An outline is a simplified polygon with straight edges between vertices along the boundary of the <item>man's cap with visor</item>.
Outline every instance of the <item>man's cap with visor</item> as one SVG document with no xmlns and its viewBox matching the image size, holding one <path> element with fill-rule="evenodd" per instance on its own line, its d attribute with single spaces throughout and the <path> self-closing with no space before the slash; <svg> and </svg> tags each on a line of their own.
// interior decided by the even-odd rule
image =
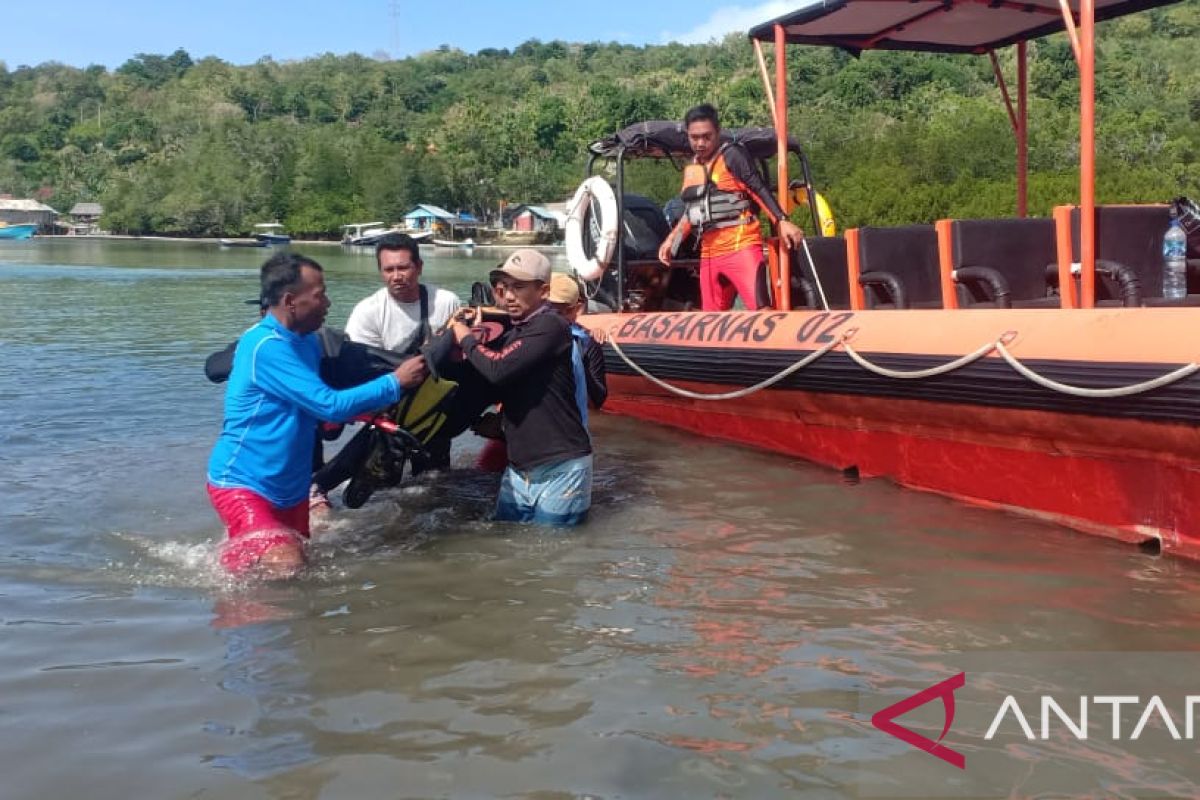
<svg viewBox="0 0 1200 800">
<path fill-rule="evenodd" d="M 499 280 L 506 276 L 519 281 L 539 281 L 543 283 L 550 283 L 552 270 L 550 260 L 541 253 L 535 250 L 527 248 L 521 248 L 512 253 L 500 268 L 492 271 L 489 275 L 489 280 L 493 285 Z"/>
<path fill-rule="evenodd" d="M 548 301 L 552 303 L 570 306 L 576 305 L 580 298 L 580 289 L 577 280 L 571 275 L 556 272 L 551 275 Z"/>
</svg>

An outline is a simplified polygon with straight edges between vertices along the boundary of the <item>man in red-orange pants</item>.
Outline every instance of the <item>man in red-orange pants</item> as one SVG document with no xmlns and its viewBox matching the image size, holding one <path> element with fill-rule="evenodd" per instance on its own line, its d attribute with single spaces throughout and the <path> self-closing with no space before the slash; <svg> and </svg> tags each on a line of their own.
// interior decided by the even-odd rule
<svg viewBox="0 0 1200 800">
<path fill-rule="evenodd" d="M 687 211 L 659 249 L 658 260 L 669 266 L 675 248 L 694 228 L 701 230 L 701 264 L 700 273 L 702 308 L 707 311 L 729 310 L 738 295 L 747 309 L 754 310 L 767 304 L 767 297 L 759 297 L 760 274 L 765 267 L 762 238 L 758 216 L 760 210 L 767 213 L 788 247 L 799 246 L 804 235 L 799 227 L 790 222 L 770 191 L 745 148 L 735 143 L 721 143 L 717 110 L 706 103 L 687 111 L 684 122 L 695 162 L 685 169 L 682 199 Z"/>
</svg>

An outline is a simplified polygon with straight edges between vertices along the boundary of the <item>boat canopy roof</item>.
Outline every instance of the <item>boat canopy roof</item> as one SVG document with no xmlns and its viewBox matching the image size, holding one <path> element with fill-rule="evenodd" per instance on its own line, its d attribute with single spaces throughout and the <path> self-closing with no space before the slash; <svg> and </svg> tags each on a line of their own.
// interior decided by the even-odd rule
<svg viewBox="0 0 1200 800">
<path fill-rule="evenodd" d="M 588 149 L 594 156 L 614 159 L 623 148 L 626 158 L 651 158 L 692 157 L 692 152 L 684 125 L 681 121 L 653 120 L 633 124 L 612 135 L 593 142 Z M 760 127 L 722 128 L 721 133 L 722 141 L 735 142 L 745 146 L 754 159 L 768 159 L 776 156 L 776 136 L 774 128 Z M 789 137 L 788 150 L 799 155 L 801 151 L 799 143 Z"/>
<path fill-rule="evenodd" d="M 1060 0 L 870 0 L 815 0 L 790 13 L 753 27 L 748 34 L 754 39 L 773 43 L 776 23 L 783 26 L 787 43 L 792 43 L 838 47 L 856 54 L 867 49 L 905 50 L 981 54 L 993 49 L 1044 36 L 1064 30 L 1064 19 Z M 1173 3 L 1180 0 L 1095 0 L 1095 20 L 1099 21 Z M 1078 19 L 1080 0 L 1067 0 L 1074 16 Z"/>
</svg>

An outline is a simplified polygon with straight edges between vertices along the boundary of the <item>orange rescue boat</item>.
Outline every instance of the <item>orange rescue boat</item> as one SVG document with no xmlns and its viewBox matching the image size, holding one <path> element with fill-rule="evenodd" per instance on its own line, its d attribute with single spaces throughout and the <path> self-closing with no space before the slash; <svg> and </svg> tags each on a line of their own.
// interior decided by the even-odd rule
<svg viewBox="0 0 1200 800">
<path fill-rule="evenodd" d="M 624 189 L 624 161 L 639 157 L 687 157 L 686 135 L 676 123 L 642 123 L 592 145 L 593 160 L 616 160 L 618 219 L 641 218 L 655 241 L 639 250 L 623 240 L 639 228 L 620 224 L 614 262 L 591 288 L 615 313 L 588 317 L 588 327 L 608 329 L 609 409 L 709 436 L 795 455 L 866 477 L 886 476 L 906 486 L 1032 516 L 1182 556 L 1200 558 L 1200 403 L 1200 365 L 1194 337 L 1200 324 L 1200 263 L 1189 263 L 1189 295 L 1182 300 L 1161 297 L 1161 248 L 1169 207 L 1094 205 L 1093 22 L 1165 3 L 1152 0 L 1046 0 L 1012 3 L 953 0 L 826 0 L 752 29 L 751 38 L 776 43 L 773 116 L 786 121 L 785 45 L 788 41 L 861 50 L 873 48 L 985 53 L 1011 43 L 1018 47 L 1017 105 L 1009 108 L 1018 142 L 1018 217 L 999 220 L 942 220 L 933 225 L 851 229 L 843 237 L 809 238 L 803 250 L 789 253 L 770 241 L 772 308 L 753 312 L 696 312 L 695 261 L 678 260 L 666 270 L 651 255 L 663 230 Z M 1070 33 L 1081 72 L 1081 186 L 1079 204 L 1057 208 L 1053 219 L 1025 219 L 1026 40 L 1065 29 Z M 800 156 L 805 188 L 813 187 L 807 164 L 781 123 L 772 130 L 732 131 L 764 166 L 773 155 L 781 203 L 788 203 L 787 152 Z"/>
</svg>

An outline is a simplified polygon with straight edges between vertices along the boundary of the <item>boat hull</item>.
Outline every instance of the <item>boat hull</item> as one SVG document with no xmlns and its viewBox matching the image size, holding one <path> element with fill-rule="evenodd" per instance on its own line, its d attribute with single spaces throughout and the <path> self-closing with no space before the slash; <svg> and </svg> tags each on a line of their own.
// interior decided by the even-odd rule
<svg viewBox="0 0 1200 800">
<path fill-rule="evenodd" d="M 366 234 L 348 239 L 343 243 L 352 246 L 368 246 L 373 247 L 381 239 L 389 233 L 389 231 L 383 231 L 379 232 Z"/>
<path fill-rule="evenodd" d="M 430 240 L 435 247 L 453 249 L 470 250 L 475 247 L 475 243 L 471 240 L 458 241 L 456 240 L 445 240 L 434 238 Z"/>
<path fill-rule="evenodd" d="M 267 245 L 285 245 L 291 243 L 291 236 L 284 234 L 264 234 L 260 233 L 255 235 L 255 239 Z"/>
<path fill-rule="evenodd" d="M 36 232 L 37 228 L 37 224 L 29 224 L 27 225 L 14 225 L 0 226 L 0 240 L 23 240 L 31 238 Z"/>
<path fill-rule="evenodd" d="M 401 234 L 406 235 L 414 241 L 419 243 L 432 237 L 432 231 L 416 231 L 412 232 L 399 229 L 383 229 L 366 232 L 362 235 L 345 239 L 342 244 L 353 246 L 375 247 L 383 237 L 393 234 Z"/>
<path fill-rule="evenodd" d="M 1174 371 L 1194 360 L 1185 331 L 1200 322 L 1200 311 L 1185 309 L 1116 309 L 1099 311 L 748 312 L 719 314 L 648 314 L 589 318 L 589 326 L 609 328 L 626 356 L 653 375 L 679 387 L 704 394 L 728 393 L 763 381 L 824 348 L 825 353 L 774 385 L 736 399 L 716 401 L 684 398 L 641 377 L 610 347 L 606 349 L 610 394 L 606 409 L 713 437 L 797 456 L 866 477 L 889 477 L 902 485 L 1057 522 L 1081 530 L 1200 559 L 1200 513 L 1192 501 L 1200 487 L 1200 378 L 1193 373 L 1160 388 L 1117 398 L 1081 397 L 1038 385 L 1019 373 L 994 349 L 944 374 L 913 380 L 877 374 L 855 362 L 848 350 L 883 368 L 905 372 L 942 366 L 999 340 L 1018 362 L 1063 383 L 1098 388 L 1133 384 Z"/>
</svg>

